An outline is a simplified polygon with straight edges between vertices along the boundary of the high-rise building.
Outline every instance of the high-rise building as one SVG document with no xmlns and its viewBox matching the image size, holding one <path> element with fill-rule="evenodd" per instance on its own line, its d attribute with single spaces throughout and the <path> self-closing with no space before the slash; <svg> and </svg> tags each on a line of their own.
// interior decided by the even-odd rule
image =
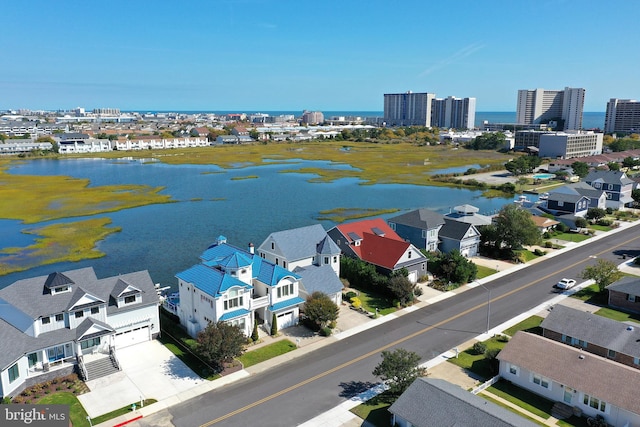
<svg viewBox="0 0 640 427">
<path fill-rule="evenodd" d="M 546 89 L 522 90 L 518 90 L 516 122 L 520 124 L 534 124 L 545 123 L 551 121 L 558 121 L 564 130 L 573 129 L 581 129 L 584 103 L 585 89 L 581 88 L 573 88 L 565 87 L 565 90 L 544 90 Z"/>
<path fill-rule="evenodd" d="M 324 117 L 323 113 L 318 111 L 313 111 L 315 112 L 304 110 L 302 118 L 302 122 L 308 124 L 314 124 L 314 125 L 323 123 L 324 121 Z"/>
<path fill-rule="evenodd" d="M 422 126 L 431 127 L 431 117 L 432 101 L 435 97 L 435 94 L 427 93 L 415 93 L 408 91 L 409 92 L 398 94 L 384 94 L 384 121 L 389 126 Z"/>
<path fill-rule="evenodd" d="M 607 104 L 605 120 L 605 127 L 604 131 L 607 133 L 620 132 L 629 133 L 640 132 L 640 102 L 635 100 L 611 98 Z"/>
<path fill-rule="evenodd" d="M 444 99 L 433 99 L 432 104 L 431 125 L 435 127 L 461 129 L 473 129 L 475 125 L 475 114 L 476 98 L 465 98 L 463 99 L 450 96 Z"/>
</svg>

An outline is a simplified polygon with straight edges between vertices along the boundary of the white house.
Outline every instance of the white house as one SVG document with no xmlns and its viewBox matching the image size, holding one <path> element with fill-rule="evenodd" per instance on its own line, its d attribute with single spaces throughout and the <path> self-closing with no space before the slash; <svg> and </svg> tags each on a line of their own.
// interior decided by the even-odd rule
<svg viewBox="0 0 640 427">
<path fill-rule="evenodd" d="M 497 356 L 500 362 L 500 376 L 514 384 L 556 402 L 566 405 L 587 416 L 602 415 L 609 425 L 616 427 L 640 425 L 640 400 L 637 395 L 637 387 L 640 382 L 640 370 L 613 361 L 551 339 L 524 332 L 518 332 Z"/>
<path fill-rule="evenodd" d="M 68 374 L 77 369 L 85 380 L 95 378 L 87 358 L 98 364 L 101 360 L 111 360 L 115 370 L 119 369 L 116 354 L 117 349 L 156 338 L 160 331 L 157 293 L 147 270 L 101 279 L 97 278 L 91 267 L 17 281 L 11 285 L 0 290 L 0 342 L 2 346 L 0 353 L 0 396 L 14 396 L 25 388 L 43 381 Z"/>
<path fill-rule="evenodd" d="M 329 236 L 320 223 L 309 226 L 271 233 L 259 247 L 257 251 L 259 256 L 277 265 L 281 265 L 301 276 L 301 282 L 300 295 L 305 299 L 314 292 L 319 291 L 325 293 L 338 305 L 342 303 L 342 293 L 343 285 L 339 278 L 340 272 L 340 262 L 341 250 Z"/>
<path fill-rule="evenodd" d="M 275 313 L 278 330 L 297 324 L 299 319 L 299 306 L 305 301 L 299 296 L 300 276 L 280 266 L 270 262 L 254 254 L 252 246 L 246 251 L 227 244 L 225 236 L 219 236 L 216 244 L 211 246 L 200 255 L 201 263 L 175 275 L 179 281 L 179 303 L 176 311 L 181 323 L 190 335 L 194 337 L 211 322 L 226 321 L 241 328 L 247 336 L 251 335 L 254 322 L 264 323 L 265 330 L 270 330 L 273 317 Z"/>
</svg>

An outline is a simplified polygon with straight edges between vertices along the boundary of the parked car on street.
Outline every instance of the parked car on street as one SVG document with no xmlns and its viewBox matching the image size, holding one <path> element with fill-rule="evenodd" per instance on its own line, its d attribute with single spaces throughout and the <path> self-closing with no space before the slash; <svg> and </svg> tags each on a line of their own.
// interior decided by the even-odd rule
<svg viewBox="0 0 640 427">
<path fill-rule="evenodd" d="M 555 288 L 562 290 L 566 290 L 571 288 L 576 285 L 576 280 L 572 279 L 564 278 L 554 285 L 554 289 Z"/>
</svg>

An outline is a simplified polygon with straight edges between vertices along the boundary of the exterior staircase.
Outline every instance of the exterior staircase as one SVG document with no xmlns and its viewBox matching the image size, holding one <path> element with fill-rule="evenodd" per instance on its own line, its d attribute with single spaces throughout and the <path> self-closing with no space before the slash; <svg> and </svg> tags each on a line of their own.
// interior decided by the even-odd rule
<svg viewBox="0 0 640 427">
<path fill-rule="evenodd" d="M 573 407 L 562 402 L 556 402 L 552 408 L 551 414 L 553 418 L 560 419 L 564 419 L 568 418 L 574 414 Z"/>
<path fill-rule="evenodd" d="M 115 365 L 110 357 L 105 357 L 85 363 L 87 375 L 86 381 L 92 380 L 112 374 L 118 372 L 120 369 Z"/>
</svg>

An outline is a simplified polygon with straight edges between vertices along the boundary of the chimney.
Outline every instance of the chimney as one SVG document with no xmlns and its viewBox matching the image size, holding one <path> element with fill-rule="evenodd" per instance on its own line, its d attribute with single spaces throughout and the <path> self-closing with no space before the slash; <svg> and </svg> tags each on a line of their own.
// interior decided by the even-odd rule
<svg viewBox="0 0 640 427">
<path fill-rule="evenodd" d="M 254 254 L 254 245 L 253 243 L 249 243 L 248 248 L 249 253 Z"/>
</svg>

